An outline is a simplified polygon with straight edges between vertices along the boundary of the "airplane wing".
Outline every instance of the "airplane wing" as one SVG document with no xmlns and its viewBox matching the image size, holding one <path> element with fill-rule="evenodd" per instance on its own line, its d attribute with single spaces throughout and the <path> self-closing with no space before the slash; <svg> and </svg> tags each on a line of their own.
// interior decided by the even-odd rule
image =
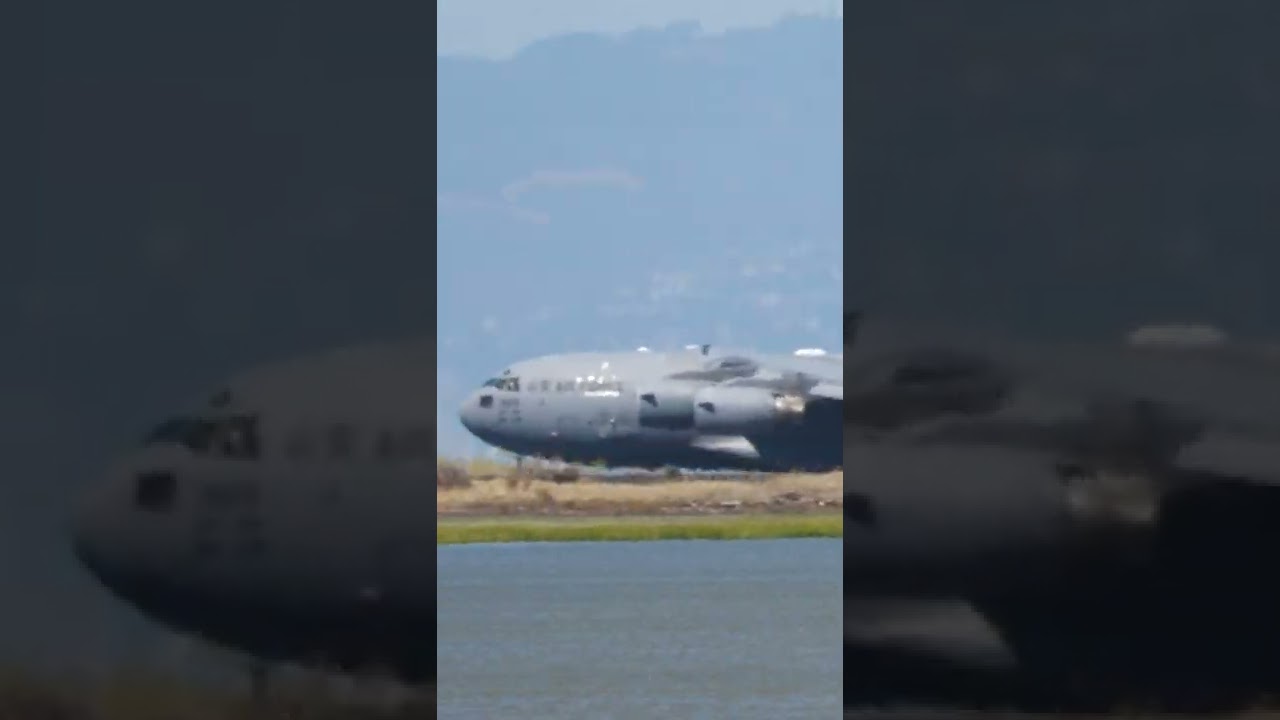
<svg viewBox="0 0 1280 720">
<path fill-rule="evenodd" d="M 935 440 L 941 427 L 952 441 L 1054 449 L 1065 454 L 1083 453 L 1095 463 L 1154 462 L 1173 471 L 1171 484 L 1229 482 L 1280 487 L 1280 402 L 1270 400 L 1264 389 L 1275 385 L 1275 371 L 1265 366 L 1248 366 L 1210 355 L 1195 357 L 1163 351 L 1137 354 L 1048 347 L 1033 353 L 1001 355 L 940 353 L 930 349 L 885 355 L 886 371 L 867 388 L 855 388 L 855 423 L 894 437 Z"/>
<path fill-rule="evenodd" d="M 1209 432 L 1199 439 L 1186 445 L 1175 455 L 1174 466 L 1197 477 L 1233 479 L 1268 485 L 1280 485 L 1280 444 L 1272 440 L 1253 438 L 1222 432 Z"/>
<path fill-rule="evenodd" d="M 843 401 L 843 356 L 817 355 L 795 356 L 761 356 L 756 372 L 749 376 L 727 380 L 724 384 L 756 387 L 781 392 L 797 394 L 811 401 Z"/>
<path fill-rule="evenodd" d="M 820 383 L 809 390 L 809 394 L 819 397 L 834 400 L 843 401 L 843 384 Z"/>
</svg>

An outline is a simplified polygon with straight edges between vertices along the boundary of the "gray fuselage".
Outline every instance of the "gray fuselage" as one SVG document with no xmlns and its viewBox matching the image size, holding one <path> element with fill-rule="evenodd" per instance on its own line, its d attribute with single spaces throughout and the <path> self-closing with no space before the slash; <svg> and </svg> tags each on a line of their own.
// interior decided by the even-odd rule
<svg viewBox="0 0 1280 720">
<path fill-rule="evenodd" d="M 840 378 L 843 369 L 838 357 L 753 357 L 703 354 L 690 352 L 579 353 L 550 356 L 519 362 L 467 398 L 459 412 L 463 424 L 483 441 L 516 454 L 614 466 L 651 468 L 669 466 L 698 469 L 734 469 L 776 471 L 827 471 L 841 466 L 839 403 L 810 403 L 802 420 L 792 423 L 756 422 L 745 412 L 742 426 L 721 425 L 710 431 L 700 423 L 700 391 L 725 380 L 766 375 L 775 367 L 814 378 Z M 761 387 L 745 391 L 768 395 L 767 380 L 760 380 Z"/>
<path fill-rule="evenodd" d="M 140 447 L 122 458 L 83 496 L 73 524 L 78 557 L 108 588 L 150 616 L 170 626 L 261 657 L 349 668 L 378 663 L 415 682 L 434 677 L 435 567 L 434 458 L 433 348 L 374 347 L 339 352 L 263 368 L 234 379 L 211 398 L 157 426 Z"/>
</svg>

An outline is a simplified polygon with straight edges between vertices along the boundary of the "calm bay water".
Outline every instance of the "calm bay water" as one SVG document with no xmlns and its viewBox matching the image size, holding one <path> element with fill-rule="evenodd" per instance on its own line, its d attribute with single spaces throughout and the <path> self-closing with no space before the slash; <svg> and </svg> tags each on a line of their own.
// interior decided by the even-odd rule
<svg viewBox="0 0 1280 720">
<path fill-rule="evenodd" d="M 438 547 L 438 706 L 440 719 L 511 717 L 542 718 L 649 718 L 818 719 L 841 717 L 842 548 L 839 540 L 778 540 L 770 541 L 681 541 L 630 543 L 544 543 Z"/>
</svg>

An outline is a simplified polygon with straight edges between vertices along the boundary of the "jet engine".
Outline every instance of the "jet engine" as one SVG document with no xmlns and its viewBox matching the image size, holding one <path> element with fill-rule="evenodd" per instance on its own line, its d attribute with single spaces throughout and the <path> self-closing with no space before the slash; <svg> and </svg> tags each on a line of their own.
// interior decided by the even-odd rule
<svg viewBox="0 0 1280 720">
<path fill-rule="evenodd" d="M 747 434 L 766 431 L 783 424 L 802 421 L 805 410 L 805 400 L 797 395 L 781 394 L 758 388 L 742 387 L 709 387 L 698 391 L 694 397 L 695 402 L 694 415 L 696 430 L 706 434 Z"/>
<path fill-rule="evenodd" d="M 947 594 L 988 590 L 1013 583 L 1031 583 L 1062 574 L 1081 561 L 1121 561 L 1146 547 L 1157 519 L 1158 500 L 1141 477 L 1102 475 L 1079 468 L 1055 464 L 1047 455 L 990 448 L 885 447 L 845 449 L 845 576 L 849 592 Z"/>
<path fill-rule="evenodd" d="M 692 394 L 682 388 L 658 386 L 650 388 L 644 388 L 639 391 L 639 422 L 642 427 L 654 429 L 677 431 L 688 431 L 694 428 L 694 403 Z"/>
</svg>

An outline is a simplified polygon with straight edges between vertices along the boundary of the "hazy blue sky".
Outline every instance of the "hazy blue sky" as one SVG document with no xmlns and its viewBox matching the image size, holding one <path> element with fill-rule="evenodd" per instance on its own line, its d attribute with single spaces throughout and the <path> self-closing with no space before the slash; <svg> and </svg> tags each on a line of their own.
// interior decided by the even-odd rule
<svg viewBox="0 0 1280 720">
<path fill-rule="evenodd" d="M 843 0 L 538 0 L 438 0 L 437 48 L 439 54 L 464 54 L 494 58 L 507 56 L 532 42 L 549 36 L 573 32 L 619 33 L 645 26 L 660 26 L 679 21 L 697 20 L 709 31 L 718 32 L 729 28 L 768 25 L 788 13 L 832 12 Z"/>
</svg>

